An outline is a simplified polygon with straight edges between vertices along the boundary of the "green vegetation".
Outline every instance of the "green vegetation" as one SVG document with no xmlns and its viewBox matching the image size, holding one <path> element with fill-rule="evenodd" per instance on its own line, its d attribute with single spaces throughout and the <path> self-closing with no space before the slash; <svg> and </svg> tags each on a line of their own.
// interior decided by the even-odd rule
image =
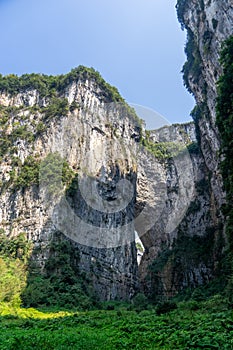
<svg viewBox="0 0 233 350">
<path fill-rule="evenodd" d="M 101 76 L 99 72 L 98 72 L 93 68 L 88 68 L 83 66 L 79 66 L 79 67 L 72 69 L 71 72 L 64 76 L 59 87 L 63 89 L 74 81 L 80 79 L 84 81 L 88 79 L 91 80 L 95 81 L 105 93 L 106 94 L 105 98 L 107 98 L 108 102 L 124 102 L 123 98 L 120 95 L 117 89 L 109 84 L 105 82 L 105 81 Z"/>
<path fill-rule="evenodd" d="M 115 310 L 100 310 L 84 312 L 40 312 L 34 309 L 22 309 L 9 307 L 3 303 L 0 307 L 0 323 L 1 327 L 0 340 L 0 350 L 25 350 L 38 349 L 43 350 L 48 349 L 60 350 L 64 349 L 71 350 L 79 349 L 98 350 L 131 349 L 158 349 L 162 350 L 181 349 L 217 349 L 230 350 L 233 346 L 232 334 L 233 326 L 233 313 L 228 308 L 228 304 L 219 295 L 205 302 L 198 302 L 178 303 L 177 308 L 158 315 L 155 309 L 138 312 L 134 311 L 129 311 L 124 307 L 119 307 Z"/>
<path fill-rule="evenodd" d="M 29 142 L 35 141 L 34 140 L 34 136 L 32 132 L 30 131 L 28 131 L 28 129 L 27 125 L 20 125 L 13 129 L 13 130 L 11 134 L 11 138 L 12 142 L 13 142 L 18 139 L 27 140 Z"/>
<path fill-rule="evenodd" d="M 63 235 L 58 232 L 54 235 L 53 239 L 45 249 L 44 251 L 35 251 L 36 254 L 47 254 L 48 258 L 45 263 L 43 273 L 33 261 L 30 261 L 28 268 L 27 285 L 22 294 L 23 305 L 27 307 L 37 307 L 54 306 L 62 308 L 71 308 L 76 307 L 80 309 L 88 309 L 92 308 L 95 302 L 95 299 L 87 278 L 84 273 L 80 273 L 78 268 L 79 258 L 79 250 Z"/>
<path fill-rule="evenodd" d="M 150 140 L 150 132 L 146 131 L 146 136 L 141 138 L 140 142 L 150 153 L 154 155 L 155 158 L 162 161 L 176 157 L 177 157 L 187 151 L 191 154 L 197 154 L 200 152 L 200 148 L 197 142 L 192 142 L 188 139 L 188 137 L 185 144 L 180 142 L 154 142 Z"/>
<path fill-rule="evenodd" d="M 15 148 L 17 149 L 16 141 L 20 140 L 24 140 L 31 143 L 40 135 L 42 135 L 46 130 L 48 122 L 52 119 L 68 115 L 69 111 L 71 112 L 81 107 L 75 100 L 69 105 L 68 100 L 65 96 L 66 90 L 69 85 L 76 81 L 85 82 L 88 80 L 94 85 L 93 89 L 99 87 L 99 99 L 107 103 L 119 103 L 118 108 L 122 116 L 127 115 L 135 125 L 136 134 L 134 138 L 139 140 L 141 136 L 142 121 L 138 117 L 135 112 L 124 100 L 120 95 L 116 88 L 106 83 L 99 73 L 92 68 L 87 68 L 82 66 L 72 69 L 67 75 L 50 76 L 39 74 L 25 74 L 19 77 L 13 74 L 6 76 L 0 75 L 0 93 L 6 92 L 12 96 L 21 93 L 27 94 L 29 90 L 36 90 L 39 94 L 39 98 L 35 105 L 29 107 L 26 103 L 19 107 L 10 106 L 10 107 L 0 105 L 0 158 L 2 158 L 7 154 L 14 153 Z M 34 118 L 29 120 L 29 116 Z"/>
<path fill-rule="evenodd" d="M 184 85 L 191 94 L 193 93 L 192 85 L 198 85 L 202 92 L 204 99 L 204 103 L 207 108 L 206 99 L 207 101 L 206 92 L 207 89 L 205 81 L 202 77 L 203 65 L 198 42 L 198 39 L 193 31 L 189 27 L 185 25 L 185 21 L 184 17 L 186 9 L 189 9 L 189 1 L 185 0 L 177 0 L 176 11 L 177 9 L 177 16 L 182 28 L 187 30 L 187 38 L 186 42 L 185 51 L 187 59 L 182 69 Z M 213 32 L 209 30 L 206 30 L 203 36 L 204 50 L 205 55 L 209 54 L 210 50 L 209 50 L 213 36 Z M 200 9 L 197 9 L 197 14 L 204 10 L 205 5 L 203 0 L 198 0 L 197 5 Z M 197 112 L 194 108 L 194 115 Z M 201 109 L 204 106 L 200 106 Z M 209 112 L 206 115 L 208 116 Z M 197 122 L 196 125 L 197 128 Z"/>
<path fill-rule="evenodd" d="M 184 17 L 186 9 L 187 8 L 188 10 L 190 3 L 188 0 L 177 0 L 176 8 L 177 12 L 177 17 L 179 22 L 180 22 L 182 30 L 183 29 L 185 28 Z M 200 10 L 203 11 L 204 11 L 205 5 L 203 0 L 198 0 L 196 6 L 200 8 L 197 9 L 197 14 Z M 210 1 L 211 3 L 211 0 Z"/>
<path fill-rule="evenodd" d="M 184 65 L 182 70 L 183 76 L 184 84 L 188 91 L 192 94 L 193 92 L 189 82 L 190 76 L 192 79 L 192 83 L 197 84 L 199 84 L 200 77 L 202 73 L 202 63 L 200 54 L 198 46 L 196 40 L 197 40 L 194 36 L 194 34 L 190 31 L 192 30 L 188 30 L 187 35 L 187 40 L 185 49 L 186 57 L 187 55 L 187 60 Z"/>
<path fill-rule="evenodd" d="M 25 235 L 21 234 L 17 237 L 9 239 L 1 231 L 0 240 L 0 336 L 0 350 L 57 349 L 98 349 L 162 349 L 166 350 L 175 349 L 232 349 L 233 313 L 232 306 L 227 299 L 220 295 L 209 298 L 203 297 L 204 290 L 194 291 L 192 295 L 192 299 L 186 302 L 163 301 L 156 305 L 150 304 L 145 296 L 141 293 L 137 294 L 130 304 L 117 302 L 97 304 L 93 296 L 93 292 L 89 290 L 89 280 L 78 271 L 79 253 L 77 247 L 62 235 L 58 233 L 54 236 L 48 247 L 49 258 L 46 262 L 43 275 L 31 259 L 27 273 L 28 260 L 32 249 L 31 244 L 27 242 Z M 35 248 L 35 254 L 45 254 L 39 248 Z M 20 308 L 21 296 L 24 304 L 27 308 Z M 30 308 L 37 306 L 40 310 Z"/>
<path fill-rule="evenodd" d="M 144 252 L 144 249 L 141 243 L 139 242 L 137 242 L 136 245 L 137 250 L 142 253 Z"/>
<path fill-rule="evenodd" d="M 199 142 L 191 142 L 191 143 L 187 145 L 187 150 L 188 150 L 190 154 L 200 154 L 200 147 L 198 143 Z"/>
<path fill-rule="evenodd" d="M 223 73 L 219 80 L 218 85 L 217 113 L 217 118 L 216 123 L 220 132 L 221 136 L 221 149 L 224 159 L 221 164 L 222 175 L 223 175 L 225 189 L 227 193 L 227 205 L 225 208 L 225 213 L 233 219 L 233 207 L 232 203 L 233 189 L 233 107 L 232 103 L 233 99 L 233 67 L 232 63 L 233 51 L 233 36 L 227 40 L 221 55 L 221 63 L 223 67 Z M 229 225 L 233 224 L 229 222 Z"/>
<path fill-rule="evenodd" d="M 84 273 L 80 273 L 78 268 L 79 258 L 79 251 L 75 244 L 68 240 L 65 236 L 58 232 L 54 234 L 53 238 L 47 246 L 42 249 L 41 247 L 33 248 L 31 242 L 27 240 L 25 233 L 22 233 L 15 237 L 8 238 L 2 229 L 0 232 L 0 302 L 8 302 L 9 305 L 16 305 L 18 306 L 22 304 L 27 307 L 45 307 L 49 306 L 61 308 L 69 308 L 88 309 L 93 308 L 96 302 L 93 292 L 90 286 L 90 281 Z M 31 257 L 33 251 L 33 256 L 47 254 L 47 258 L 42 272 L 40 268 Z"/>
<path fill-rule="evenodd" d="M 40 169 L 40 185 L 46 188 L 47 193 L 49 197 L 57 196 L 63 190 L 64 184 L 68 187 L 71 183 L 75 175 L 74 171 L 70 167 L 67 161 L 61 157 L 59 153 L 57 152 L 48 154 L 46 158 L 41 162 Z"/>
<path fill-rule="evenodd" d="M 188 280 L 189 290 L 184 293 L 190 293 L 189 298 L 196 287 L 195 280 L 189 279 L 189 271 L 200 267 L 200 264 L 212 268 L 213 260 L 213 255 L 215 251 L 215 243 L 214 236 L 216 231 L 216 227 L 210 227 L 206 229 L 206 236 L 201 236 L 195 235 L 192 237 L 186 235 L 180 231 L 177 238 L 173 243 L 172 248 L 164 247 L 149 268 L 148 279 L 152 281 L 149 299 L 152 303 L 156 303 L 162 301 L 168 296 L 177 293 L 173 290 L 164 290 L 163 282 L 164 276 L 169 275 L 168 279 L 171 278 L 173 285 L 178 292 L 182 293 L 186 290 L 181 290 L 179 280 Z M 209 296 L 219 292 L 219 289 L 215 289 L 205 296 Z M 205 289 L 208 290 L 208 281 L 206 281 Z M 198 208 L 196 207 L 191 210 L 198 210 Z"/>
<path fill-rule="evenodd" d="M 19 107 L 8 107 L 0 106 L 0 132 L 1 130 L 0 139 L 0 158 L 4 156 L 6 153 L 10 153 L 14 151 L 15 143 L 18 140 L 24 140 L 30 143 L 34 141 L 35 137 L 31 127 L 29 129 L 28 125 L 22 124 L 24 118 L 23 116 L 17 117 L 18 113 L 23 109 Z M 22 121 L 15 121 L 11 126 L 10 122 L 10 118 Z"/>
<path fill-rule="evenodd" d="M 41 97 L 50 96 L 52 91 L 57 88 L 58 78 L 53 76 L 49 76 L 38 74 L 25 74 L 20 77 L 13 74 L 7 75 L 9 76 L 4 76 L 0 75 L 0 91 L 8 93 L 11 95 L 15 95 L 23 91 L 32 90 L 36 90 L 40 93 Z"/>
<path fill-rule="evenodd" d="M 16 177 L 15 172 L 13 168 L 12 175 L 12 181 L 14 185 L 15 188 L 23 188 L 28 187 L 32 185 L 38 185 L 39 183 L 39 174 L 40 162 L 33 157 L 32 156 L 28 156 L 25 160 L 22 166 L 18 168 L 19 173 Z"/>
<path fill-rule="evenodd" d="M 45 187 L 48 195 L 53 197 L 60 193 L 64 186 L 69 186 L 75 174 L 71 168 L 66 160 L 64 160 L 57 152 L 48 154 L 46 158 L 41 161 L 32 156 L 29 156 L 25 159 L 23 165 L 17 157 L 12 157 L 12 166 L 13 168 L 10 174 L 11 176 L 10 183 L 7 185 L 12 184 L 14 189 L 26 188 L 35 185 L 40 185 Z"/>
<path fill-rule="evenodd" d="M 162 302 L 157 305 L 156 312 L 157 315 L 160 315 L 168 313 L 173 310 L 177 309 L 177 304 L 174 302 L 168 301 L 164 301 L 166 302 Z"/>
<path fill-rule="evenodd" d="M 162 142 L 156 143 L 152 141 L 150 141 L 148 137 L 141 139 L 141 143 L 148 151 L 154 155 L 154 157 L 160 160 L 163 160 L 171 158 L 176 157 L 186 150 L 186 146 L 185 145 L 181 143 L 169 142 Z"/>
<path fill-rule="evenodd" d="M 15 237 L 8 238 L 2 229 L 0 232 L 0 302 L 6 302 L 10 303 L 14 305 L 20 305 L 21 303 L 20 295 L 23 289 L 26 285 L 26 271 L 27 263 L 32 247 L 30 242 L 28 242 L 24 233 L 22 233 Z"/>
<path fill-rule="evenodd" d="M 46 129 L 46 125 L 42 122 L 41 121 L 37 124 L 36 129 L 36 133 L 39 135 L 43 134 L 44 131 L 45 133 Z"/>
<path fill-rule="evenodd" d="M 216 124 L 219 130 L 221 137 L 221 149 L 222 157 L 221 168 L 224 184 L 224 188 L 226 192 L 226 203 L 222 208 L 226 218 L 226 231 L 228 236 L 229 248 L 229 258 L 231 262 L 231 271 L 233 271 L 233 200 L 232 202 L 233 194 L 233 103 L 232 105 L 233 97 L 233 66 L 232 62 L 233 54 L 233 36 L 231 36 L 224 44 L 220 59 L 223 69 L 223 73 L 218 82 L 218 94 L 216 110 L 217 115 Z M 229 281 L 229 292 L 231 288 L 230 294 L 232 295 L 233 277 L 231 277 Z"/>
<path fill-rule="evenodd" d="M 59 98 L 53 97 L 50 102 L 48 106 L 42 109 L 42 112 L 45 112 L 45 120 L 49 118 L 51 118 L 51 119 L 55 117 L 65 116 L 68 114 L 69 110 L 69 104 L 67 98 Z"/>
<path fill-rule="evenodd" d="M 188 1 L 186 0 L 178 0 L 176 5 L 177 15 L 178 20 L 180 23 L 183 30 L 185 26 L 184 23 L 184 15 L 185 9 L 187 5 Z"/>
<path fill-rule="evenodd" d="M 13 74 L 6 76 L 0 75 L 0 92 L 5 92 L 11 95 L 15 95 L 21 92 L 25 92 L 28 90 L 37 90 L 41 97 L 46 97 L 55 98 L 60 93 L 64 91 L 68 85 L 75 81 L 80 79 L 80 80 L 84 81 L 88 79 L 92 80 L 98 84 L 105 94 L 104 98 L 105 98 L 110 102 L 124 102 L 117 89 L 106 83 L 99 73 L 92 68 L 88 68 L 83 66 L 78 67 L 73 69 L 68 74 L 55 76 L 50 76 L 42 74 L 25 74 L 19 77 Z"/>
</svg>

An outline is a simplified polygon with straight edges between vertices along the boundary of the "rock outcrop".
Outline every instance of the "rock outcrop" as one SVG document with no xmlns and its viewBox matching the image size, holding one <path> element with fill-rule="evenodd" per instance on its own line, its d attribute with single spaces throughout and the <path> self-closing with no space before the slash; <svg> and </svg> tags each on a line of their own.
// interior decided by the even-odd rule
<svg viewBox="0 0 233 350">
<path fill-rule="evenodd" d="M 177 5 L 178 13 L 178 17 L 182 25 L 187 31 L 188 36 L 186 48 L 187 58 L 187 62 L 183 68 L 184 76 L 184 80 L 189 90 L 195 97 L 197 104 L 196 110 L 194 113 L 194 117 L 198 130 L 201 147 L 205 162 L 210 172 L 211 180 L 211 184 L 218 208 L 220 208 L 224 200 L 224 194 L 222 190 L 222 182 L 219 170 L 219 152 L 220 142 L 218 130 L 215 125 L 216 119 L 216 110 L 217 82 L 222 72 L 219 60 L 221 48 L 223 43 L 229 36 L 233 34 L 233 7 L 231 1 L 207 0 L 179 0 Z"/>
<path fill-rule="evenodd" d="M 170 126 L 151 132 L 150 138 L 155 142 L 167 143 L 172 142 L 179 142 L 186 146 L 185 151 L 177 156 L 169 157 L 160 164 L 159 172 L 153 171 L 154 178 L 150 183 L 154 191 L 148 190 L 147 184 L 141 180 L 143 173 L 139 165 L 138 178 L 138 192 L 137 201 L 143 200 L 140 195 L 145 196 L 146 192 L 153 193 L 151 200 L 155 202 L 157 196 L 163 191 L 160 206 L 156 203 L 157 216 L 150 228 L 141 238 L 145 251 L 139 266 L 139 271 L 141 286 L 144 292 L 158 299 L 164 296 L 170 297 L 188 287 L 193 288 L 208 282 L 213 278 L 217 265 L 217 261 L 221 254 L 222 247 L 221 234 L 221 227 L 216 217 L 216 204 L 209 177 L 209 172 L 201 151 L 197 143 L 194 123 Z"/>
<path fill-rule="evenodd" d="M 72 241 L 80 257 L 77 263 L 80 270 L 86 274 L 98 297 L 103 300 L 118 299 L 130 299 L 140 288 L 140 282 L 147 293 L 163 284 L 162 292 L 172 295 L 190 283 L 194 286 L 212 277 L 212 256 L 205 265 L 202 258 L 197 263 L 192 261 L 184 267 L 183 277 L 175 275 L 169 259 L 171 275 L 166 274 L 166 281 L 153 282 L 153 273 L 148 286 L 148 267 L 164 252 L 173 252 L 174 242 L 184 235 L 186 239 L 205 236 L 207 228 L 212 228 L 212 207 L 205 164 L 198 147 L 193 124 L 176 125 L 149 132 L 144 130 L 143 125 L 132 110 L 127 106 L 116 92 L 102 81 L 96 73 L 86 70 L 86 76 L 80 68 L 69 74 L 61 88 L 61 78 L 50 96 L 49 77 L 45 78 L 48 90 L 46 96 L 30 82 L 30 88 L 20 87 L 19 91 L 9 92 L 9 85 L 4 88 L 0 96 L 2 137 L 1 142 L 1 202 L 0 207 L 1 227 L 7 235 L 14 236 L 22 232 L 26 232 L 28 239 L 33 241 L 34 247 L 32 258 L 43 273 L 46 269 L 46 262 L 51 256 L 51 242 L 55 241 L 63 235 Z M 138 272 L 137 253 L 135 242 L 135 229 L 145 248 Z M 36 76 L 37 86 L 42 77 Z M 166 261 L 161 271 L 166 268 L 168 261 Z"/>
<path fill-rule="evenodd" d="M 114 299 L 127 299 L 134 294 L 137 287 L 137 261 L 133 227 L 130 220 L 134 214 L 136 179 L 136 164 L 133 153 L 138 141 L 140 131 L 134 116 L 123 103 L 114 103 L 108 95 L 109 91 L 96 82 L 97 76 L 93 71 L 91 76 L 77 77 L 60 91 L 56 90 L 56 97 L 43 97 L 37 89 L 28 89 L 10 94 L 4 91 L 0 95 L 2 136 L 1 143 L 1 194 L 0 211 L 1 227 L 7 235 L 13 236 L 25 231 L 28 239 L 33 241 L 35 249 L 32 257 L 42 272 L 50 253 L 50 245 L 61 233 L 72 240 L 80 256 L 79 269 L 87 274 L 99 299 L 105 300 Z M 122 184 L 118 190 L 118 183 Z"/>
<path fill-rule="evenodd" d="M 147 278 L 147 289 L 155 295 L 163 294 L 174 295 L 174 291 L 181 290 L 186 287 L 191 288 L 206 283 L 219 273 L 218 269 L 227 239 L 224 234 L 224 219 L 221 211 L 221 207 L 225 200 L 221 175 L 219 167 L 219 153 L 221 142 L 218 130 L 215 124 L 216 118 L 216 112 L 217 82 L 221 74 L 221 67 L 219 61 L 220 53 L 223 42 L 233 33 L 233 9 L 231 1 L 179 0 L 177 6 L 178 17 L 181 24 L 187 31 L 187 42 L 186 47 L 187 61 L 183 68 L 184 83 L 188 89 L 195 97 L 197 104 L 192 113 L 196 130 L 197 141 L 200 146 L 200 153 L 191 156 L 195 185 L 195 191 L 196 195 L 181 223 L 172 234 L 173 244 L 169 247 L 169 240 L 165 240 L 165 249 L 161 249 L 162 243 L 154 242 L 143 259 L 140 268 L 144 270 L 142 264 L 149 265 L 154 256 L 158 256 L 151 265 L 151 279 Z M 150 237 L 157 237 L 161 239 L 164 235 L 158 235 L 151 231 Z M 144 262 L 148 257 L 148 263 Z"/>
<path fill-rule="evenodd" d="M 186 50 L 188 60 L 183 69 L 185 85 L 196 98 L 197 106 L 193 112 L 194 123 L 168 126 L 151 132 L 145 131 L 142 123 L 114 89 L 104 82 L 100 76 L 92 70 L 81 67 L 64 76 L 52 77 L 33 75 L 0 77 L 0 126 L 1 130 L 0 149 L 1 162 L 0 167 L 0 228 L 10 237 L 24 232 L 34 245 L 32 259 L 43 274 L 51 254 L 51 243 L 62 236 L 71 241 L 79 256 L 77 263 L 79 270 L 85 274 L 100 300 L 129 299 L 140 289 L 155 300 L 165 295 L 172 296 L 181 291 L 208 283 L 217 273 L 225 242 L 221 206 L 224 201 L 218 154 L 221 141 L 215 123 L 216 83 L 221 73 L 219 54 L 222 42 L 232 33 L 233 7 L 230 1 L 198 0 L 179 0 L 177 9 L 180 22 L 187 29 L 188 39 Z M 135 239 L 135 230 L 144 246 L 144 252 L 138 267 Z"/>
</svg>

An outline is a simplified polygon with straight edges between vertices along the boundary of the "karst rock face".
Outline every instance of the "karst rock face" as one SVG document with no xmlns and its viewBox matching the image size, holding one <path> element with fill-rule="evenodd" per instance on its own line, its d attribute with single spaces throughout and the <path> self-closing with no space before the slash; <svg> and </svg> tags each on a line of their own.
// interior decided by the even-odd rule
<svg viewBox="0 0 233 350">
<path fill-rule="evenodd" d="M 177 5 L 177 15 L 182 27 L 187 31 L 187 40 L 186 47 L 187 61 L 184 65 L 183 70 L 184 82 L 190 93 L 194 95 L 197 105 L 192 113 L 195 127 L 197 140 L 200 146 L 200 153 L 191 157 L 195 184 L 195 197 L 182 221 L 172 233 L 173 242 L 168 250 L 167 240 L 163 245 L 155 243 L 148 249 L 139 268 L 142 276 L 146 269 L 143 265 L 148 265 L 156 254 L 158 255 L 151 266 L 150 278 L 145 279 L 144 287 L 156 295 L 163 294 L 173 295 L 177 290 L 181 290 L 187 287 L 193 287 L 204 284 L 213 278 L 218 273 L 218 264 L 221 258 L 226 240 L 224 233 L 224 221 L 221 211 L 225 196 L 219 166 L 219 152 L 221 141 L 215 122 L 216 115 L 217 82 L 222 72 L 219 60 L 222 45 L 227 38 L 233 34 L 233 6 L 231 1 L 205 0 L 178 0 Z M 155 235 L 151 232 L 147 238 L 156 237 L 160 240 L 164 235 Z"/>
<path fill-rule="evenodd" d="M 12 78 L 7 86 L 0 82 L 0 111 L 1 117 L 0 212 L 1 230 L 12 237 L 24 231 L 34 246 L 32 258 L 42 273 L 51 254 L 50 243 L 60 237 L 70 240 L 79 254 L 77 264 L 81 272 L 85 273 L 98 298 L 102 300 L 129 299 L 140 290 L 154 298 L 162 296 L 172 296 L 188 287 L 192 288 L 209 282 L 215 275 L 224 248 L 223 221 L 220 209 L 224 196 L 218 161 L 220 141 L 215 123 L 216 82 L 222 71 L 218 62 L 221 44 L 232 32 L 232 7 L 229 1 L 194 1 L 180 1 L 178 15 L 191 40 L 185 72 L 185 83 L 195 96 L 198 106 L 194 123 L 167 126 L 147 133 L 143 124 L 121 98 L 117 92 L 92 71 L 78 68 L 66 76 L 61 76 L 51 82 L 51 77 L 38 77 Z M 142 243 L 144 252 L 138 267 L 135 237 L 136 231 Z"/>
<path fill-rule="evenodd" d="M 140 129 L 132 116 L 121 103 L 113 103 L 108 95 L 109 91 L 96 82 L 96 76 L 77 76 L 60 91 L 56 91 L 56 97 L 42 97 L 40 91 L 28 88 L 15 93 L 2 92 L 0 98 L 2 117 L 1 164 L 0 168 L 1 184 L 1 200 L 0 209 L 1 227 L 6 234 L 14 236 L 23 231 L 34 244 L 33 258 L 42 271 L 50 254 L 50 243 L 63 235 L 64 239 L 71 239 L 80 256 L 78 263 L 81 271 L 86 273 L 98 297 L 103 300 L 116 299 L 127 299 L 134 294 L 138 286 L 137 259 L 132 222 L 136 192 L 136 159 L 133 155 L 138 142 Z M 60 102 L 60 112 L 56 109 Z M 117 186 L 121 184 L 119 193 Z"/>
<path fill-rule="evenodd" d="M 222 190 L 222 184 L 218 169 L 219 167 L 218 160 L 220 141 L 218 131 L 215 125 L 216 117 L 217 82 L 221 74 L 221 67 L 219 61 L 221 48 L 224 42 L 233 32 L 233 6 L 231 1 L 205 0 L 185 0 L 183 1 L 178 1 L 178 17 L 183 27 L 187 30 L 189 43 L 186 50 L 188 59 L 184 71 L 186 85 L 190 91 L 194 96 L 199 107 L 199 112 L 196 116 L 196 124 L 198 129 L 201 145 L 202 152 L 207 166 L 211 174 L 211 185 L 219 208 L 222 204 L 224 196 Z"/>
<path fill-rule="evenodd" d="M 103 300 L 120 299 L 129 299 L 138 291 L 173 294 L 191 283 L 194 286 L 211 278 L 212 272 L 212 257 L 210 253 L 208 264 L 202 261 L 190 260 L 181 271 L 170 257 L 160 269 L 167 269 L 166 277 L 156 282 L 150 272 L 150 266 L 159 255 L 173 252 L 174 242 L 181 236 L 192 240 L 194 236 L 205 237 L 207 228 L 211 231 L 213 225 L 212 208 L 214 204 L 208 181 L 208 171 L 196 141 L 195 128 L 193 124 L 167 126 L 155 131 L 146 132 L 143 125 L 134 113 L 119 97 L 114 102 L 108 86 L 101 84 L 94 74 L 80 74 L 56 91 L 55 96 L 43 96 L 40 90 L 23 88 L 18 92 L 3 91 L 0 97 L 2 118 L 1 161 L 1 202 L 0 207 L 1 227 L 7 235 L 15 236 L 23 231 L 34 244 L 32 258 L 43 273 L 46 268 L 46 261 L 52 256 L 51 243 L 62 238 L 71 240 L 79 255 L 77 263 L 80 270 L 86 274 L 98 297 Z M 138 234 L 145 250 L 139 267 L 137 261 L 137 251 L 135 243 L 135 231 Z"/>
<path fill-rule="evenodd" d="M 185 286 L 192 287 L 208 282 L 218 272 L 218 266 L 226 239 L 224 235 L 224 221 L 221 211 L 221 207 L 224 202 L 224 194 L 221 176 L 219 168 L 219 151 L 221 143 L 218 130 L 215 124 L 216 114 L 217 82 L 222 72 L 219 60 L 221 48 L 224 42 L 233 32 L 233 7 L 231 1 L 179 0 L 177 4 L 177 10 L 178 18 L 182 26 L 187 32 L 187 40 L 186 47 L 187 61 L 183 68 L 184 83 L 188 89 L 195 97 L 197 105 L 192 113 L 196 131 L 196 135 L 200 148 L 200 154 L 190 158 L 196 161 L 197 165 L 194 169 L 196 196 L 193 203 L 199 204 L 190 206 L 183 220 L 173 233 L 173 247 L 163 252 L 154 262 L 151 267 L 151 281 L 146 283 L 152 292 L 154 287 L 157 295 L 165 293 L 173 295 L 175 290 L 182 290 Z M 140 269 L 143 267 L 143 260 L 147 257 L 145 253 Z M 190 238 L 193 234 L 194 238 L 191 243 Z M 155 249 L 162 246 L 155 244 Z M 197 245 L 201 247 L 198 252 Z M 190 210 L 193 211 L 190 217 Z M 148 258 L 150 262 L 150 252 Z"/>
</svg>

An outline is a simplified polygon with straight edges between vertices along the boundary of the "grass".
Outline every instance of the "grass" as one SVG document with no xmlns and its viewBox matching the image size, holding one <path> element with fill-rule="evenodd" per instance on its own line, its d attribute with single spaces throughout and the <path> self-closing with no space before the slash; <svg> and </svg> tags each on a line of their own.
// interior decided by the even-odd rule
<svg viewBox="0 0 233 350">
<path fill-rule="evenodd" d="M 209 301 L 196 304 L 192 302 L 179 303 L 177 309 L 165 314 L 158 316 L 154 309 L 139 312 L 126 310 L 128 308 L 121 306 L 114 310 L 96 310 L 85 312 L 71 311 L 49 312 L 49 310 L 43 312 L 33 309 L 23 309 L 11 307 L 4 304 L 0 304 L 0 350 L 57 349 L 80 349 L 87 350 L 98 349 L 102 350 L 113 349 L 165 349 L 169 350 L 176 349 L 233 349 L 233 312 L 218 296 Z"/>
</svg>

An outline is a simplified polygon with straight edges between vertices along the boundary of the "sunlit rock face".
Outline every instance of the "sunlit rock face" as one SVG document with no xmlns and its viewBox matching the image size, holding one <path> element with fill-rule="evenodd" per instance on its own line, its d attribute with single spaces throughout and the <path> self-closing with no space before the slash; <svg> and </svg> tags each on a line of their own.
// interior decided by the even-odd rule
<svg viewBox="0 0 233 350">
<path fill-rule="evenodd" d="M 43 274 L 51 254 L 50 243 L 62 236 L 72 242 L 79 254 L 78 267 L 86 276 L 96 295 L 101 300 L 130 299 L 140 290 L 155 298 L 161 295 L 171 296 L 188 287 L 194 287 L 209 281 L 214 275 L 222 246 L 218 242 L 221 221 L 218 216 L 219 204 L 222 200 L 221 179 L 218 174 L 214 150 L 219 148 L 219 140 L 211 119 L 202 126 L 200 118 L 198 133 L 193 123 L 169 126 L 146 133 L 141 122 L 120 98 L 114 99 L 114 94 L 104 82 L 94 77 L 81 76 L 53 89 L 50 97 L 35 88 L 25 88 L 10 94 L 3 90 L 0 95 L 1 115 L 0 213 L 1 227 L 7 235 L 14 236 L 23 231 L 34 244 L 32 258 Z M 134 234 L 137 233 L 143 246 L 138 260 Z M 201 150 L 198 146 L 197 139 L 201 138 Z"/>
<path fill-rule="evenodd" d="M 81 78 L 71 82 L 61 91 L 57 91 L 56 102 L 50 97 L 41 97 L 39 91 L 28 89 L 11 95 L 4 92 L 0 95 L 2 109 L 1 178 L 1 198 L 0 207 L 1 227 L 7 235 L 15 235 L 25 231 L 28 238 L 34 242 L 33 259 L 43 272 L 50 254 L 50 243 L 62 235 L 72 241 L 79 253 L 80 259 L 77 263 L 81 271 L 85 272 L 98 297 L 103 300 L 120 299 L 130 299 L 140 288 L 140 282 L 146 277 L 148 266 L 156 257 L 164 243 L 169 247 L 177 236 L 177 227 L 185 216 L 190 203 L 195 196 L 195 181 L 199 179 L 194 170 L 201 161 L 196 157 L 193 161 L 185 147 L 196 142 L 194 124 L 166 127 L 147 135 L 138 119 L 124 103 L 113 103 L 107 95 L 107 91 L 94 80 Z M 145 252 L 140 267 L 140 279 L 138 273 L 137 252 L 135 244 L 135 231 L 139 235 L 145 248 Z M 146 140 L 152 145 L 161 145 L 162 153 L 155 154 L 142 141 Z M 169 145 L 179 145 L 180 156 L 174 157 L 170 154 Z M 54 110 L 58 100 L 65 104 L 61 111 Z"/>
<path fill-rule="evenodd" d="M 5 139 L 13 139 L 6 150 L 2 144 L 2 154 L 0 170 L 1 184 L 1 194 L 0 211 L 1 227 L 7 235 L 15 235 L 25 231 L 28 238 L 34 242 L 33 258 L 42 271 L 50 254 L 50 243 L 62 234 L 72 240 L 80 255 L 79 267 L 86 275 L 94 289 L 97 296 L 100 300 L 128 299 L 134 295 L 138 287 L 138 271 L 133 222 L 136 191 L 136 159 L 134 155 L 138 142 L 140 130 L 131 113 L 126 111 L 122 104 L 111 103 L 106 91 L 97 84 L 94 79 L 86 79 L 80 78 L 67 85 L 63 91 L 58 93 L 57 99 L 67 99 L 68 110 L 51 116 L 51 98 L 41 97 L 37 90 L 29 90 L 11 95 L 4 92 L 0 95 L 0 105 L 7 107 L 7 119 L 3 126 Z M 70 177 L 65 185 L 63 182 L 63 163 L 58 164 L 61 159 L 66 160 Z M 37 172 L 35 181 L 29 180 L 33 171 Z M 22 175 L 28 164 L 30 174 Z M 51 153 L 56 157 L 50 160 Z M 51 167 L 52 175 L 47 170 Z"/>
</svg>

